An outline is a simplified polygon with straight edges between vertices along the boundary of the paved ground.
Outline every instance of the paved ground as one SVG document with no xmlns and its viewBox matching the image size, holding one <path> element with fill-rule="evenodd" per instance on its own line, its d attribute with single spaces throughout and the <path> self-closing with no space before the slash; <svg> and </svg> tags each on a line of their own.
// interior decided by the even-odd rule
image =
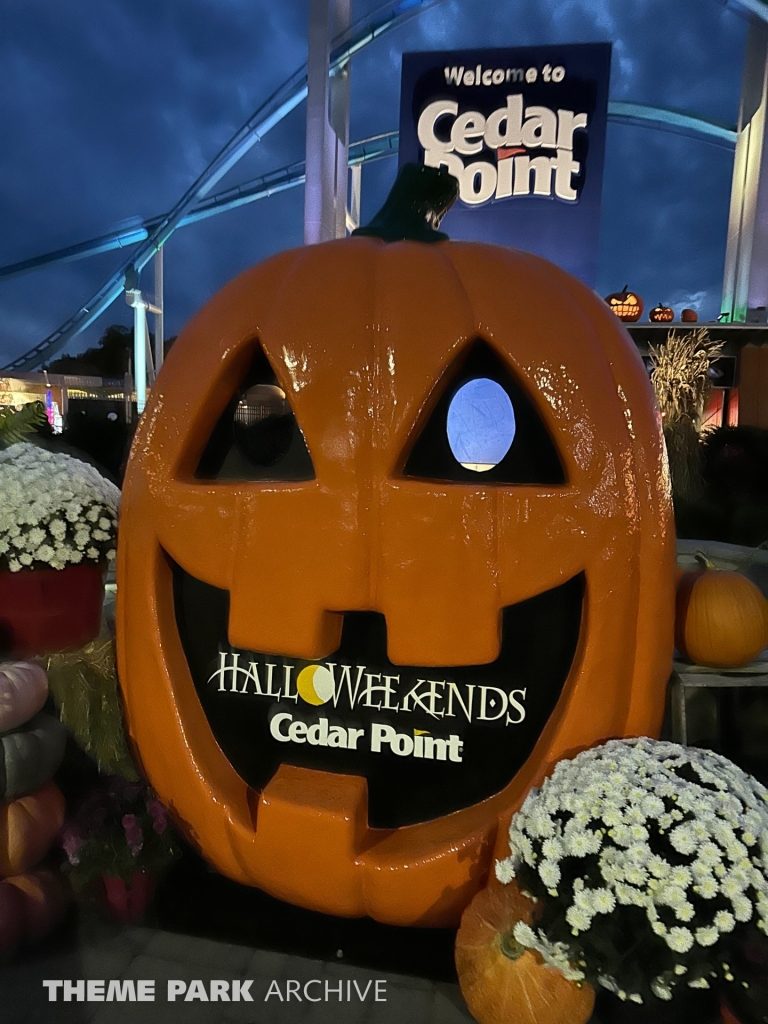
<svg viewBox="0 0 768 1024">
<path fill-rule="evenodd" d="M 0 968 L 0 1024 L 230 1024 L 395 1024 L 471 1024 L 472 1019 L 455 985 L 264 951 L 140 927 L 122 928 L 93 920 L 82 923 L 77 934 Z M 50 1002 L 43 981 L 154 981 L 155 1001 L 135 1002 L 63 1001 L 63 986 L 56 986 L 57 1002 Z M 172 1002 L 168 1001 L 168 983 L 175 980 L 192 996 L 203 992 L 210 997 L 212 980 L 227 981 L 229 997 L 238 982 L 254 1001 L 185 1001 L 183 992 Z M 375 1000 L 377 979 L 379 1000 Z"/>
</svg>

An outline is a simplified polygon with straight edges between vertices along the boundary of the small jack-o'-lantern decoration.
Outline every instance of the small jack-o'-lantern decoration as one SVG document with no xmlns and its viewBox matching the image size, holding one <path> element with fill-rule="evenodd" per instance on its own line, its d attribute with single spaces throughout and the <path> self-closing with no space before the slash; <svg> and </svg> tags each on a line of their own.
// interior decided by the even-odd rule
<svg viewBox="0 0 768 1024">
<path fill-rule="evenodd" d="M 674 312 L 672 308 L 659 303 L 659 304 L 651 309 L 649 313 L 649 318 L 650 322 L 658 323 L 659 322 L 671 322 L 674 318 Z"/>
<path fill-rule="evenodd" d="M 130 733 L 152 785 L 205 857 L 229 877 L 314 910 L 399 924 L 453 924 L 487 875 L 494 840 L 526 793 L 562 755 L 613 736 L 652 734 L 660 727 L 672 650 L 673 530 L 663 448 L 650 387 L 638 354 L 602 301 L 575 279 L 541 258 L 488 244 L 449 242 L 435 227 L 456 191 L 456 180 L 434 168 L 408 168 L 377 218 L 356 237 L 284 252 L 245 272 L 213 298 L 181 333 L 156 382 L 134 443 L 124 486 L 119 550 L 118 655 Z"/>
<path fill-rule="evenodd" d="M 632 291 L 625 285 L 622 291 L 609 294 L 605 300 L 612 312 L 623 322 L 635 322 L 640 319 L 644 308 L 643 300 L 638 294 Z"/>
</svg>

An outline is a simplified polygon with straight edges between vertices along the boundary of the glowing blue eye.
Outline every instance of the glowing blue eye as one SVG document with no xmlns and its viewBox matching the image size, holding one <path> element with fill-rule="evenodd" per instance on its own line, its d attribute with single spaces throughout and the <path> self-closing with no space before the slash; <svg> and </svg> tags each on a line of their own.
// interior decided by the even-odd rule
<svg viewBox="0 0 768 1024">
<path fill-rule="evenodd" d="M 488 471 L 498 464 L 508 452 L 514 439 L 516 427 L 514 410 L 509 396 L 501 385 L 487 377 L 468 381 L 457 391 L 450 404 L 447 416 L 447 432 L 450 448 L 455 458 L 464 468 L 479 472 Z"/>
</svg>

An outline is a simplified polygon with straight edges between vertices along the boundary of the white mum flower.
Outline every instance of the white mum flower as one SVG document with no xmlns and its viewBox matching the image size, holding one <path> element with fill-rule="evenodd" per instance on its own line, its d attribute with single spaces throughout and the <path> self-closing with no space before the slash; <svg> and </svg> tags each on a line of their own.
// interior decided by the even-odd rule
<svg viewBox="0 0 768 1024">
<path fill-rule="evenodd" d="M 592 907 L 595 913 L 604 914 L 611 913 L 615 908 L 616 904 L 616 900 L 613 893 L 608 888 L 598 888 L 591 891 L 591 899 Z"/>
<path fill-rule="evenodd" d="M 642 891 L 624 883 L 618 883 L 615 888 L 616 897 L 619 903 L 623 905 L 632 905 L 640 907 L 644 907 L 648 902 L 648 896 Z"/>
<path fill-rule="evenodd" d="M 75 524 L 81 516 L 82 510 L 82 506 L 79 502 L 73 501 L 65 505 L 64 512 L 66 519 L 70 522 Z"/>
<path fill-rule="evenodd" d="M 625 876 L 626 881 L 632 885 L 639 886 L 643 886 L 647 883 L 649 876 L 647 870 L 641 866 L 635 864 L 631 864 L 626 867 Z"/>
<path fill-rule="evenodd" d="M 45 531 L 38 527 L 34 527 L 26 534 L 26 547 L 28 551 L 36 550 L 46 539 L 46 535 Z"/>
<path fill-rule="evenodd" d="M 538 942 L 535 932 L 528 924 L 522 921 L 517 921 L 514 926 L 513 933 L 514 937 L 518 943 L 528 948 L 533 948 L 537 946 Z"/>
<path fill-rule="evenodd" d="M 589 914 L 586 910 L 573 904 L 566 912 L 566 921 L 570 926 L 574 934 L 585 931 L 590 927 L 593 915 Z"/>
<path fill-rule="evenodd" d="M 698 928 L 695 933 L 696 942 L 703 947 L 708 947 L 713 945 L 718 941 L 720 934 L 717 928 L 713 926 Z"/>
<path fill-rule="evenodd" d="M 713 876 L 709 875 L 700 879 L 693 887 L 694 892 L 702 898 L 707 900 L 715 898 L 719 892 L 719 885 Z"/>
<path fill-rule="evenodd" d="M 732 901 L 734 915 L 737 921 L 744 923 L 750 921 L 753 915 L 753 906 L 751 900 L 743 895 L 738 895 Z"/>
<path fill-rule="evenodd" d="M 671 870 L 671 865 L 659 855 L 653 854 L 648 857 L 647 865 L 648 869 L 655 878 L 662 879 L 667 877 Z"/>
<path fill-rule="evenodd" d="M 565 855 L 565 846 L 560 838 L 555 836 L 546 839 L 542 845 L 542 854 L 547 860 L 558 861 Z"/>
<path fill-rule="evenodd" d="M 716 913 L 714 919 L 714 925 L 720 932 L 727 933 L 733 931 L 735 924 L 735 918 L 729 911 L 721 910 Z"/>
<path fill-rule="evenodd" d="M 694 830 L 689 821 L 675 827 L 670 834 L 670 841 L 675 850 L 682 854 L 689 855 L 696 851 L 698 844 L 698 840 Z"/>
<path fill-rule="evenodd" d="M 733 899 L 742 894 L 748 883 L 748 880 L 737 876 L 735 872 L 729 872 L 723 879 L 720 885 L 721 892 L 728 898 Z"/>
<path fill-rule="evenodd" d="M 48 529 L 55 540 L 62 540 L 65 536 L 67 531 L 67 527 L 65 523 L 59 519 L 55 519 L 50 522 Z M 36 531 L 32 531 L 33 534 Z"/>
<path fill-rule="evenodd" d="M 677 865 L 672 867 L 668 877 L 670 884 L 683 888 L 687 888 L 691 884 L 693 876 L 691 871 L 686 865 Z"/>
<path fill-rule="evenodd" d="M 692 948 L 694 941 L 693 933 L 689 929 L 682 927 L 673 927 L 665 937 L 667 944 L 674 952 L 683 953 L 688 951 Z"/>
<path fill-rule="evenodd" d="M 498 880 L 503 884 L 508 884 L 515 878 L 515 871 L 512 857 L 496 862 L 495 869 L 495 873 Z"/>
<path fill-rule="evenodd" d="M 651 990 L 656 997 L 665 1001 L 670 1001 L 673 997 L 672 989 L 664 983 L 662 979 L 658 978 L 651 981 Z"/>
<path fill-rule="evenodd" d="M 647 818 L 657 818 L 665 812 L 665 806 L 663 800 L 659 798 L 656 794 L 651 793 L 644 796 L 642 802 L 643 810 Z"/>
<path fill-rule="evenodd" d="M 568 853 L 572 856 L 579 858 L 584 857 L 592 853 L 594 844 L 589 834 L 585 831 L 575 831 L 566 837 L 566 848 Z"/>
<path fill-rule="evenodd" d="M 557 862 L 543 860 L 539 863 L 538 872 L 543 883 L 548 890 L 555 889 L 559 883 L 561 878 L 561 871 Z"/>
<path fill-rule="evenodd" d="M 692 921 L 695 915 L 694 905 L 686 901 L 682 903 L 675 905 L 674 910 L 676 918 L 685 923 Z"/>
</svg>

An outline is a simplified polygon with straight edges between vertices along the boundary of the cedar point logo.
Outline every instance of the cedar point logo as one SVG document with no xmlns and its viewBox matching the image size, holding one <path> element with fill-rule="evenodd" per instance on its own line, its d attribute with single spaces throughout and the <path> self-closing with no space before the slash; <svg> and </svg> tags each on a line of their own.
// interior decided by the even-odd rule
<svg viewBox="0 0 768 1024">
<path fill-rule="evenodd" d="M 572 178 L 581 172 L 581 163 L 573 159 L 573 139 L 576 131 L 586 131 L 588 124 L 588 114 L 536 105 L 526 106 L 521 93 L 506 96 L 506 103 L 487 116 L 476 110 L 460 112 L 458 101 L 442 98 L 428 104 L 420 115 L 417 128 L 419 142 L 423 148 L 425 165 L 445 168 L 459 180 L 460 198 L 467 205 L 478 206 L 493 200 L 530 196 L 554 198 L 573 204 L 579 197 Z M 532 69 L 483 70 L 479 66 L 475 69 L 445 68 L 446 82 L 466 84 L 494 84 L 494 73 L 515 80 L 515 72 L 529 80 Z M 496 151 L 496 164 L 486 159 L 464 160 L 482 153 L 484 148 Z M 554 156 L 538 152 L 542 150 L 554 151 Z"/>
</svg>

